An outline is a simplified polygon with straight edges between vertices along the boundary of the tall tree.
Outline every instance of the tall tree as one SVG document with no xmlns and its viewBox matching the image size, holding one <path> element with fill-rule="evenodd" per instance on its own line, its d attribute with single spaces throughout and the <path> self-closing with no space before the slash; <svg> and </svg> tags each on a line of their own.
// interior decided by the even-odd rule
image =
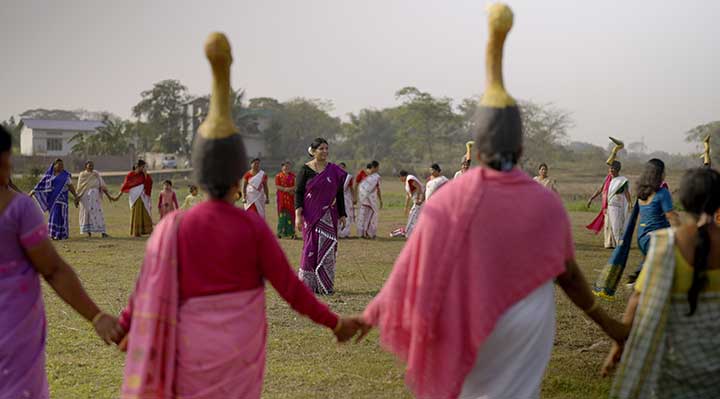
<svg viewBox="0 0 720 399">
<path fill-rule="evenodd" d="M 452 100 L 448 98 L 435 98 L 430 93 L 422 92 L 414 87 L 406 87 L 397 91 L 395 95 L 402 103 L 398 110 L 398 140 L 395 144 L 406 150 L 415 160 L 422 159 L 426 161 L 436 161 L 438 147 L 449 151 L 453 143 L 453 138 L 461 128 L 461 118 L 453 110 Z"/>
<path fill-rule="evenodd" d="M 685 133 L 687 142 L 691 142 L 702 143 L 709 134 L 711 138 L 710 142 L 711 148 L 712 165 L 717 168 L 720 162 L 720 120 L 711 122 L 696 126 Z"/>
<path fill-rule="evenodd" d="M 98 128 L 95 134 L 81 133 L 76 134 L 70 141 L 73 143 L 72 152 L 86 158 L 90 156 L 105 155 L 116 155 L 127 154 L 131 149 L 131 145 L 132 135 L 130 131 L 131 126 L 130 122 L 106 119 L 104 126 Z"/>
<path fill-rule="evenodd" d="M 339 119 L 331 116 L 329 112 L 332 108 L 332 104 L 326 101 L 315 99 L 296 98 L 289 101 L 282 103 L 280 107 L 274 109 L 271 115 L 272 120 L 270 128 L 263 132 L 272 157 L 298 159 L 305 156 L 308 145 L 317 137 L 323 137 L 332 143 L 337 141 L 341 134 L 341 124 Z M 258 101 L 253 103 L 257 105 Z"/>
<path fill-rule="evenodd" d="M 396 128 L 391 109 L 380 110 L 364 109 L 357 114 L 349 114 L 350 122 L 344 125 L 344 129 L 346 144 L 350 156 L 356 159 L 366 160 L 377 159 L 384 159 L 391 156 L 393 145 L 396 139 Z"/>
<path fill-rule="evenodd" d="M 142 118 L 149 123 L 156 132 L 160 151 L 172 153 L 179 152 L 185 154 L 190 152 L 191 144 L 182 128 L 183 112 L 183 104 L 189 100 L 187 88 L 176 80 L 164 80 L 154 84 L 153 88 L 141 93 L 142 100 L 132 108 L 133 115 L 138 118 Z"/>
</svg>

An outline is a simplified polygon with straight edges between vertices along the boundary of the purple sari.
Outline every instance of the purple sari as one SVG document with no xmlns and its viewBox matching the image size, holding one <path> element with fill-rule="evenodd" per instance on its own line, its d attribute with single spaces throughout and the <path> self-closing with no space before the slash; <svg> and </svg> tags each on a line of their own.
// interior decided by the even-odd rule
<svg viewBox="0 0 720 399">
<path fill-rule="evenodd" d="M 48 398 L 48 387 L 45 369 L 46 322 L 39 276 L 26 256 L 24 251 L 33 247 L 47 239 L 47 227 L 39 210 L 31 198 L 23 194 L 16 194 L 0 215 L 0 398 L 28 398 L 43 399 Z"/>
<path fill-rule="evenodd" d="M 334 280 L 338 235 L 338 210 L 334 202 L 338 191 L 342 189 L 347 173 L 334 164 L 328 163 L 325 169 L 308 181 L 306 186 L 302 212 L 304 220 L 303 231 L 303 237 L 304 241 L 299 276 L 311 290 L 317 294 L 329 295 L 334 292 Z"/>
</svg>

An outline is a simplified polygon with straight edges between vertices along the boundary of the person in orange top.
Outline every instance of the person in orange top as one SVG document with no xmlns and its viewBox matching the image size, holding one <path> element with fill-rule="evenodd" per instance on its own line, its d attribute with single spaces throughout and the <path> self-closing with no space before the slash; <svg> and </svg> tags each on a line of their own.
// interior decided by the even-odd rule
<svg viewBox="0 0 720 399">
<path fill-rule="evenodd" d="M 290 162 L 287 161 L 282 163 L 281 170 L 275 177 L 275 183 L 277 190 L 277 203 L 278 217 L 277 234 L 278 238 L 287 237 L 295 238 L 295 206 L 294 208 L 295 195 L 296 175 L 290 171 Z"/>
<path fill-rule="evenodd" d="M 265 216 L 265 205 L 269 203 L 269 197 L 267 183 L 267 176 L 265 172 L 260 169 L 260 159 L 256 158 L 251 161 L 251 170 L 246 173 L 243 177 L 243 184 L 242 188 L 243 194 L 243 201 L 245 210 L 252 211 L 259 214 L 263 219 Z"/>
</svg>

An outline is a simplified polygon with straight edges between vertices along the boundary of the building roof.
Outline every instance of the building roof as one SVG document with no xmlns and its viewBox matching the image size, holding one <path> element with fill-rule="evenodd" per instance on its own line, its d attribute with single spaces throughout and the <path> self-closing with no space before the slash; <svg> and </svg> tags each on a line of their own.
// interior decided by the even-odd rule
<svg viewBox="0 0 720 399">
<path fill-rule="evenodd" d="M 97 120 L 57 120 L 35 119 L 29 119 L 21 118 L 21 123 L 31 129 L 48 130 L 80 131 L 94 131 L 98 128 L 104 126 L 104 122 Z"/>
</svg>

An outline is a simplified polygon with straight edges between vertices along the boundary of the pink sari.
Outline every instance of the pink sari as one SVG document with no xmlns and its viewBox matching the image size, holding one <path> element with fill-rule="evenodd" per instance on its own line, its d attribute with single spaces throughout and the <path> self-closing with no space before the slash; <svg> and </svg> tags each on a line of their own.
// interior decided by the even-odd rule
<svg viewBox="0 0 720 399">
<path fill-rule="evenodd" d="M 569 219 L 557 195 L 539 185 L 518 168 L 506 173 L 478 167 L 447 183 L 423 209 L 416 228 L 398 257 L 391 273 L 381 290 L 364 311 L 365 320 L 379 328 L 381 345 L 407 363 L 406 382 L 416 397 L 437 399 L 456 398 L 460 393 L 465 378 L 473 367 L 478 351 L 505 311 L 532 292 L 564 271 L 565 261 L 574 255 Z"/>
<path fill-rule="evenodd" d="M 266 324 L 263 288 L 195 298 L 179 304 L 177 233 L 182 213 L 175 211 L 162 220 L 148 242 L 144 263 L 129 305 L 132 313 L 121 398 L 259 398 L 261 393 L 265 359 Z"/>
</svg>

